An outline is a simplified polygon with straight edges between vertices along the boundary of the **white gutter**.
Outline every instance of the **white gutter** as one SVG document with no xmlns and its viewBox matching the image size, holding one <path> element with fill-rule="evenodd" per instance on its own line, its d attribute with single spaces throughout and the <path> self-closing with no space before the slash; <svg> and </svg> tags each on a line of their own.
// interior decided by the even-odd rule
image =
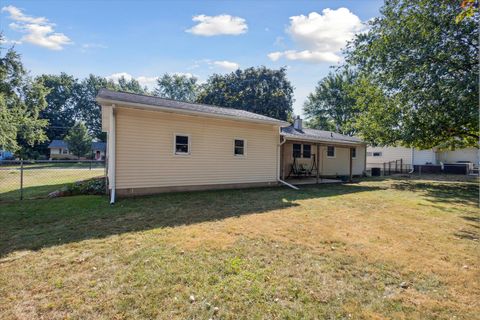
<svg viewBox="0 0 480 320">
<path fill-rule="evenodd" d="M 116 143 L 115 113 L 114 111 L 115 105 L 110 106 L 110 119 L 108 136 L 109 148 L 109 174 L 110 196 L 110 204 L 115 204 L 115 193 L 116 185 L 115 181 L 116 171 L 115 165 L 116 163 L 115 156 L 116 152 L 116 148 L 115 141 Z"/>
<path fill-rule="evenodd" d="M 297 136 L 294 136 L 282 135 L 286 140 L 293 141 L 304 141 L 320 143 L 336 145 L 341 145 L 350 147 L 351 146 L 358 146 L 367 145 L 367 143 L 359 141 L 359 142 L 343 140 L 342 141 L 336 140 L 320 139 Z"/>
<path fill-rule="evenodd" d="M 280 179 L 280 171 L 281 173 L 280 167 L 281 161 L 279 161 L 281 154 L 280 149 L 283 144 L 288 140 L 281 136 L 279 137 L 284 138 L 278 145 L 277 143 L 277 151 L 279 154 L 277 158 L 278 163 L 277 164 L 277 181 L 295 190 L 299 190 L 299 188 Z"/>
<path fill-rule="evenodd" d="M 119 104 L 123 107 L 135 109 L 138 109 L 154 111 L 159 111 L 172 113 L 189 115 L 205 117 L 218 118 L 237 121 L 250 122 L 278 126 L 282 127 L 286 127 L 290 125 L 290 123 L 284 121 L 278 120 L 266 120 L 250 118 L 243 118 L 231 115 L 216 114 L 184 109 L 167 107 L 154 105 L 150 105 L 138 103 L 126 102 L 118 100 L 114 100 L 101 98 L 96 98 L 96 102 L 102 105 L 109 104 Z"/>
</svg>

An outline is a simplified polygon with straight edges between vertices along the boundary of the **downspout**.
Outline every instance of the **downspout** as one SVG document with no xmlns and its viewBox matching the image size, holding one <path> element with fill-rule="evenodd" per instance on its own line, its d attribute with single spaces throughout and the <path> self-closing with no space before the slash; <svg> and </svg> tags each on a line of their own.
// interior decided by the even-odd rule
<svg viewBox="0 0 480 320">
<path fill-rule="evenodd" d="M 289 187 L 295 190 L 299 190 L 299 188 L 285 181 L 280 179 L 280 174 L 281 170 L 280 167 L 281 161 L 278 161 L 280 157 L 280 155 L 277 158 L 278 163 L 277 168 L 277 181 L 284 185 Z M 278 145 L 277 143 L 277 152 L 280 154 L 281 154 L 280 149 L 282 145 L 286 142 L 286 139 L 284 138 L 280 135 L 280 136 L 282 140 Z M 280 129 L 281 131 L 281 128 Z"/>
<path fill-rule="evenodd" d="M 414 149 L 412 146 L 411 150 L 412 148 L 411 159 L 411 163 L 412 167 L 410 171 L 409 173 L 408 171 L 408 174 L 412 174 L 414 171 Z"/>
<path fill-rule="evenodd" d="M 109 134 L 110 135 L 109 140 L 110 145 L 109 148 L 109 172 L 110 196 L 110 204 L 115 204 L 116 175 L 116 161 L 115 157 L 116 153 L 116 144 L 115 146 L 116 138 L 116 127 L 115 129 L 116 122 L 114 109 L 116 105 L 112 105 L 110 109 L 110 113 Z"/>
</svg>

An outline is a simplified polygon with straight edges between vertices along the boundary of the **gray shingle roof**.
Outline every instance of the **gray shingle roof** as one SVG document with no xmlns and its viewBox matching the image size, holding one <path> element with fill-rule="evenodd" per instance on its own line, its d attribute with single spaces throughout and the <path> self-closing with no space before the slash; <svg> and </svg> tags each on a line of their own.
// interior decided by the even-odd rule
<svg viewBox="0 0 480 320">
<path fill-rule="evenodd" d="M 339 143 L 356 144 L 360 144 L 364 142 L 360 138 L 356 137 L 349 136 L 329 131 L 320 130 L 304 128 L 300 131 L 291 126 L 281 129 L 281 135 L 286 137 L 295 139 L 296 138 L 301 139 L 312 140 L 322 142 L 332 142 Z"/>
<path fill-rule="evenodd" d="M 149 106 L 154 106 L 172 109 L 173 110 L 180 110 L 186 112 L 204 113 L 206 115 L 217 116 L 237 119 L 240 120 L 267 122 L 283 126 L 288 125 L 288 123 L 277 119 L 242 110 L 221 107 L 210 105 L 185 102 L 162 98 L 153 96 L 113 91 L 106 89 L 100 89 L 96 100 L 107 100 L 130 103 L 141 104 Z"/>
<path fill-rule="evenodd" d="M 68 146 L 68 144 L 63 140 L 52 140 L 48 147 L 49 148 L 67 148 Z"/>
<path fill-rule="evenodd" d="M 68 144 L 66 141 L 62 140 L 52 140 L 48 147 L 49 148 L 68 148 Z M 92 146 L 91 148 L 92 150 L 96 150 L 105 151 L 106 149 L 106 143 L 104 142 L 92 142 Z"/>
</svg>

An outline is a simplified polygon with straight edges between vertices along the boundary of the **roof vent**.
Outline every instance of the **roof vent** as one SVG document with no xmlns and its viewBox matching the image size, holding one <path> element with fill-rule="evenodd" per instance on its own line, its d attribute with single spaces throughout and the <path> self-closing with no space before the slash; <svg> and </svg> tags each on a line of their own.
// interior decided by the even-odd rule
<svg viewBox="0 0 480 320">
<path fill-rule="evenodd" d="M 294 119 L 294 129 L 302 131 L 300 130 L 304 129 L 302 127 L 302 118 L 301 120 L 300 116 L 296 116 L 298 117 Z"/>
</svg>

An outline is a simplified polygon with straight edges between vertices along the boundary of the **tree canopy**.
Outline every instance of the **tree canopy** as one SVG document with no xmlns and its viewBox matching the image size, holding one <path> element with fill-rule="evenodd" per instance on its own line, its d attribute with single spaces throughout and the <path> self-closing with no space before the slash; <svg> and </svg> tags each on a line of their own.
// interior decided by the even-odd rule
<svg viewBox="0 0 480 320">
<path fill-rule="evenodd" d="M 11 151 L 18 151 L 23 145 L 31 146 L 38 142 L 46 141 L 46 136 L 44 130 L 49 121 L 40 118 L 40 113 L 47 105 L 45 97 L 48 92 L 41 81 L 33 81 L 27 75 L 20 58 L 19 54 L 11 48 L 2 57 L 2 48 L 0 48 L 0 148 Z M 0 40 L 3 38 L 0 34 Z"/>
<path fill-rule="evenodd" d="M 381 16 L 372 20 L 366 33 L 359 34 L 351 44 L 346 52 L 346 63 L 359 74 L 353 93 L 361 116 L 355 120 L 355 127 L 367 142 L 374 144 L 387 145 L 399 144 L 421 148 L 440 146 L 460 147 L 465 146 L 478 146 L 479 132 L 478 115 L 479 79 L 478 48 L 478 11 L 474 13 L 474 18 L 455 21 L 460 9 L 456 1 L 420 0 L 411 1 L 401 0 L 386 0 L 381 10 Z"/>
<path fill-rule="evenodd" d="M 81 122 L 77 122 L 69 131 L 65 138 L 65 140 L 68 144 L 69 151 L 79 158 L 88 155 L 91 151 L 91 147 L 92 139 L 88 133 L 87 127 Z"/>
<path fill-rule="evenodd" d="M 332 72 L 320 81 L 314 91 L 309 94 L 303 108 L 305 114 L 309 119 L 307 125 L 312 128 L 334 131 L 344 134 L 351 135 L 355 133 L 353 122 L 358 113 L 356 107 L 356 101 L 351 94 L 352 86 L 355 81 L 355 76 L 353 72 L 347 69 L 343 69 L 340 71 Z"/>
<path fill-rule="evenodd" d="M 242 70 L 238 70 L 228 74 L 213 74 L 201 88 L 196 101 L 219 106 L 245 110 L 286 121 L 292 112 L 293 94 L 293 88 L 286 76 L 286 68 L 274 70 L 263 67 L 256 68 L 252 67 Z"/>
<path fill-rule="evenodd" d="M 198 93 L 199 87 L 197 83 L 198 79 L 196 77 L 184 75 L 174 74 L 171 75 L 166 73 L 161 77 L 157 81 L 157 85 L 154 90 L 153 94 L 160 97 L 165 98 L 189 102 L 195 102 Z"/>
</svg>

